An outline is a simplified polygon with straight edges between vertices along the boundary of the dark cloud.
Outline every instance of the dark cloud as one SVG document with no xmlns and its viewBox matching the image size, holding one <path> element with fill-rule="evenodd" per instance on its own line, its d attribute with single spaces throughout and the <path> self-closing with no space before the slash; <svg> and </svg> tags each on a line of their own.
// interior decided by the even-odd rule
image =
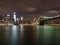
<svg viewBox="0 0 60 45">
<path fill-rule="evenodd" d="M 60 7 L 60 0 L 0 0 L 0 15 L 2 15 L 2 14 L 11 13 L 11 12 L 15 11 L 20 13 L 24 13 L 24 14 L 34 14 L 35 15 L 35 14 L 43 14 L 43 13 L 46 14 L 46 13 L 52 13 L 52 11 L 54 11 L 54 14 L 56 12 L 57 9 L 57 12 L 59 12 L 59 9 L 58 9 Z M 49 10 L 52 10 L 52 11 L 49 11 Z M 56 8 L 56 7 L 58 7 Z M 53 10 L 54 9 L 54 10 Z M 46 13 L 45 12 L 46 12 Z"/>
</svg>

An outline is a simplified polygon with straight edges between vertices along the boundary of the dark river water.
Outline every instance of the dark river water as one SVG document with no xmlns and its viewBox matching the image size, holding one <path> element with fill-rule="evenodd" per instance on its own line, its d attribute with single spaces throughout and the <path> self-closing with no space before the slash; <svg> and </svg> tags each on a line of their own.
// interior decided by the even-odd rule
<svg viewBox="0 0 60 45">
<path fill-rule="evenodd" d="M 28 26 L 24 26 L 22 25 L 18 26 L 14 25 L 15 26 L 0 26 L 0 45 L 60 45 L 60 26 L 38 26 L 40 25 L 34 26 L 30 26 L 32 25 Z"/>
</svg>

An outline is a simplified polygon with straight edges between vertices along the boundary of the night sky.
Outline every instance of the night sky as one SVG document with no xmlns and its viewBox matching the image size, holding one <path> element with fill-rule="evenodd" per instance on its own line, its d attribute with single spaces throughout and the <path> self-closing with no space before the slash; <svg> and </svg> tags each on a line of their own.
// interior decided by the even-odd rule
<svg viewBox="0 0 60 45">
<path fill-rule="evenodd" d="M 17 15 L 18 14 L 21 15 L 19 14 L 24 15 L 22 14 L 27 15 L 41 15 L 42 14 L 47 15 L 48 13 L 48 15 L 60 13 L 60 0 L 0 0 L 0 15 L 4 15 L 8 13 L 11 14 L 15 11 L 16 13 L 17 11 Z"/>
</svg>

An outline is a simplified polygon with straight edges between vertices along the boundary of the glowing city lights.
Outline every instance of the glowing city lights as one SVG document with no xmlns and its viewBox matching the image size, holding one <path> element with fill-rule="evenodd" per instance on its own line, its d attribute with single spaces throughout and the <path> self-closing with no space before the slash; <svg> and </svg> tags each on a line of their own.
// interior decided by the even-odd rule
<svg viewBox="0 0 60 45">
<path fill-rule="evenodd" d="M 41 22 L 42 20 L 44 24 L 47 24 L 48 23 L 48 24 L 53 24 L 52 22 L 56 23 L 56 24 L 60 24 L 60 21 L 59 21 L 60 15 L 56 15 L 56 16 L 35 16 L 31 18 L 30 16 L 26 16 L 25 17 L 21 15 L 19 15 L 19 18 L 18 15 L 16 15 L 16 12 L 13 12 L 13 17 L 10 14 L 8 14 L 4 16 L 1 16 L 2 18 L 0 18 L 0 25 L 9 25 L 10 26 L 10 25 L 20 25 L 20 24 L 23 24 L 23 25 L 31 25 L 32 24 L 32 25 L 34 24 L 35 25 L 36 24 L 36 25 L 42 24 L 43 25 Z M 55 20 L 58 19 L 57 22 Z M 54 21 L 51 21 L 51 20 L 54 20 Z M 47 21 L 44 23 L 44 21 Z M 55 22 L 54 21 L 55 21 Z"/>
</svg>

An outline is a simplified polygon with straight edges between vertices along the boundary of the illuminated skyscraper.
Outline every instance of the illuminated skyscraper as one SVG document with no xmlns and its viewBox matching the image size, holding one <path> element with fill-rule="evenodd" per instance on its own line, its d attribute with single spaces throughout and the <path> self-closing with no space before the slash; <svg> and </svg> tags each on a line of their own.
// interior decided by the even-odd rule
<svg viewBox="0 0 60 45">
<path fill-rule="evenodd" d="M 21 17 L 21 22 L 23 19 L 23 17 Z"/>
<path fill-rule="evenodd" d="M 16 12 L 14 12 L 13 16 L 15 23 L 16 21 Z"/>
</svg>

